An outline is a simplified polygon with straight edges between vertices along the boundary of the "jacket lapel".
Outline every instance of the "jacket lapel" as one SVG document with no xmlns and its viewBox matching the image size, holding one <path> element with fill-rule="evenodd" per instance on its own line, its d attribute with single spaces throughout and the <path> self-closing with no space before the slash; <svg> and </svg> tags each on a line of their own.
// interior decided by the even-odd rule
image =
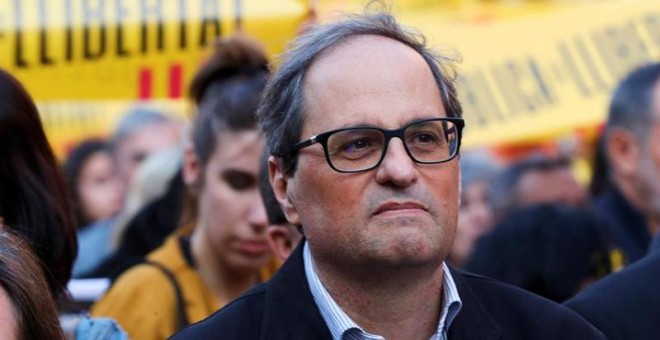
<svg viewBox="0 0 660 340">
<path fill-rule="evenodd" d="M 332 339 L 330 332 L 313 299 L 304 270 L 303 257 L 303 240 L 271 280 L 267 283 L 261 339 Z M 479 300 L 469 286 L 458 272 L 450 267 L 450 270 L 462 302 L 462 309 L 452 324 L 448 333 L 450 339 L 491 340 L 500 338 L 502 334 L 502 329 Z"/>
<path fill-rule="evenodd" d="M 280 269 L 267 284 L 262 329 L 262 339 L 332 339 L 330 332 L 313 299 L 304 270 L 303 257 L 304 238 Z"/>
<path fill-rule="evenodd" d="M 450 267 L 451 273 L 456 285 L 462 304 L 461 310 L 451 325 L 448 334 L 448 339 L 486 340 L 499 339 L 502 334 L 502 330 L 498 323 L 496 322 L 488 311 L 482 304 L 459 272 Z"/>
</svg>

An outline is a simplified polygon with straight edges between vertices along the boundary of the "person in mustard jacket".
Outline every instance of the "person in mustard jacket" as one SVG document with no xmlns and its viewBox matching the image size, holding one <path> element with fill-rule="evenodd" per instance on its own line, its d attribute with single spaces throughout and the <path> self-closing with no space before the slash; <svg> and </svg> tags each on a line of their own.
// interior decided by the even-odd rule
<svg viewBox="0 0 660 340">
<path fill-rule="evenodd" d="M 120 276 L 105 296 L 93 306 L 91 313 L 95 316 L 107 316 L 116 319 L 132 338 L 144 340 L 166 338 L 188 324 L 202 320 L 255 284 L 268 278 L 274 270 L 272 254 L 266 239 L 267 218 L 258 188 L 259 157 L 264 147 L 264 139 L 257 127 L 256 111 L 260 95 L 265 86 L 269 74 L 265 55 L 258 45 L 244 37 L 238 36 L 217 42 L 215 53 L 198 72 L 191 86 L 191 94 L 199 109 L 193 123 L 192 144 L 184 150 L 183 177 L 189 196 L 184 205 L 183 227 L 170 236 L 162 246 L 148 255 L 146 263 L 137 266 Z"/>
</svg>

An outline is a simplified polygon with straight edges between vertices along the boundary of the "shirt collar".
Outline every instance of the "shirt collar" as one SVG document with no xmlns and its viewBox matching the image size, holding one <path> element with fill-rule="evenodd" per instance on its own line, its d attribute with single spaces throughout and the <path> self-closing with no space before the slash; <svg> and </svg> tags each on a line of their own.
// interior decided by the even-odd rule
<svg viewBox="0 0 660 340">
<path fill-rule="evenodd" d="M 332 335 L 333 339 L 338 340 L 343 339 L 344 334 L 351 339 L 384 339 L 381 336 L 368 333 L 355 323 L 340 307 L 325 288 L 316 273 L 311 252 L 307 243 L 303 244 L 303 259 L 306 277 L 313 297 L 318 308 Z M 446 264 L 443 261 L 443 292 L 442 307 L 436 332 L 430 339 L 437 339 L 446 338 L 446 334 L 453 321 L 461 309 L 462 303 L 456 285 Z"/>
</svg>

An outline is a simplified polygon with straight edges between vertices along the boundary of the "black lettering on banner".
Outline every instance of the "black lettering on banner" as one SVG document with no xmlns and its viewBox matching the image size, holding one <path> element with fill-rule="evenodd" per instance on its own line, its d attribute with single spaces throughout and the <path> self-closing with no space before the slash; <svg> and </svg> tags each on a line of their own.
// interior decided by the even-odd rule
<svg viewBox="0 0 660 340">
<path fill-rule="evenodd" d="M 579 59 L 582 61 L 586 68 L 590 77 L 595 85 L 597 91 L 608 91 L 609 87 L 601 75 L 596 68 L 595 63 L 593 59 L 586 46 L 584 39 L 580 37 L 576 37 L 574 41 L 574 45 L 580 57 Z"/>
<path fill-rule="evenodd" d="M 651 39 L 651 43 L 655 46 L 656 53 L 656 57 L 660 57 L 660 13 L 656 13 L 654 14 L 650 14 L 645 16 L 642 21 L 642 26 L 648 34 Z"/>
<path fill-rule="evenodd" d="M 73 61 L 73 13 L 73 8 L 71 2 L 73 0 L 65 0 L 65 4 L 64 8 L 65 12 L 65 58 L 67 62 Z"/>
<path fill-rule="evenodd" d="M 16 67 L 21 68 L 25 68 L 29 66 L 25 58 L 24 54 L 24 50 L 23 31 L 22 33 L 23 25 L 23 21 L 21 7 L 21 0 L 14 0 L 14 14 L 16 25 L 14 33 L 15 37 L 14 63 Z"/>
<path fill-rule="evenodd" d="M 220 14 L 217 0 L 202 0 L 201 5 L 201 16 L 202 18 L 200 30 L 199 46 L 204 47 L 211 41 L 221 36 L 221 31 Z M 211 37 L 207 37 L 209 25 L 214 32 Z"/>
<path fill-rule="evenodd" d="M 106 30 L 103 13 L 104 5 L 104 0 L 84 0 L 83 13 L 84 18 L 83 39 L 84 58 L 88 60 L 94 60 L 100 58 L 105 53 L 106 47 Z M 99 43 L 95 51 L 92 46 L 92 22 L 98 21 L 98 27 L 97 31 Z M 92 6 L 91 2 L 96 2 L 96 9 Z"/>
<path fill-rule="evenodd" d="M 526 111 L 534 111 L 536 108 L 533 103 L 525 92 L 529 87 L 529 76 L 526 72 L 524 63 L 517 62 L 513 60 L 509 60 L 502 65 L 494 67 L 494 73 L 499 89 L 509 108 L 509 114 L 514 115 Z"/>
<path fill-rule="evenodd" d="M 619 79 L 626 75 L 630 70 L 650 60 L 650 55 L 633 22 L 620 26 L 609 26 L 606 30 L 599 32 L 593 33 L 593 40 L 607 67 L 614 79 Z"/>
<path fill-rule="evenodd" d="M 509 116 L 512 113 L 519 111 L 522 106 L 520 102 L 520 93 L 514 93 L 515 88 L 513 80 L 508 71 L 512 67 L 511 60 L 504 65 L 493 66 L 491 70 L 496 86 L 504 100 L 504 109 L 505 117 Z"/>
<path fill-rule="evenodd" d="M 545 106 L 549 106 L 554 104 L 554 96 L 551 89 L 548 84 L 544 77 L 543 77 L 536 61 L 530 57 L 526 60 L 534 80 L 534 82 L 538 91 L 533 95 L 536 102 L 541 107 Z"/>
<path fill-rule="evenodd" d="M 182 50 L 186 48 L 187 44 L 187 37 L 186 14 L 186 8 L 185 4 L 186 4 L 185 0 L 179 0 L 178 4 L 179 6 L 179 48 Z"/>
<path fill-rule="evenodd" d="M 141 18 L 141 51 L 143 55 L 148 51 L 149 41 L 149 17 L 153 15 L 156 19 L 156 43 L 158 51 L 163 51 L 164 47 L 164 30 L 163 23 L 162 0 L 154 0 L 155 4 L 148 5 L 148 0 L 140 0 L 142 17 Z"/>
<path fill-rule="evenodd" d="M 580 93 L 584 96 L 590 96 L 591 92 L 588 86 L 585 81 L 583 76 L 579 70 L 574 59 L 569 50 L 567 42 L 561 42 L 558 47 L 560 55 L 562 59 L 564 64 L 567 68 L 568 73 L 571 78 L 574 82 L 576 86 Z"/>
<path fill-rule="evenodd" d="M 128 13 L 127 9 L 123 5 L 123 0 L 115 0 L 116 24 L 116 55 L 120 57 L 126 57 L 130 55 L 129 51 L 126 48 L 124 38 L 124 29 L 123 24 L 125 23 L 125 19 L 128 17 Z"/>
<path fill-rule="evenodd" d="M 39 40 L 40 62 L 43 65 L 53 65 L 53 60 L 48 54 L 47 26 L 46 13 L 46 7 L 45 0 L 39 0 L 38 6 L 39 28 Z"/>
<path fill-rule="evenodd" d="M 476 72 L 463 73 L 458 79 L 460 86 L 462 95 L 461 102 L 463 103 L 465 116 L 480 126 L 485 126 L 492 122 L 495 118 L 500 121 L 504 120 L 503 115 L 495 100 L 492 88 L 489 85 L 484 72 L 480 70 Z"/>
<path fill-rule="evenodd" d="M 523 112 L 533 113 L 545 106 L 552 104 L 554 100 L 550 89 L 541 75 L 540 71 L 535 61 L 529 57 L 524 60 L 518 61 L 510 60 L 499 66 L 493 67 L 493 74 L 501 94 L 509 108 L 509 113 L 512 115 Z"/>
</svg>

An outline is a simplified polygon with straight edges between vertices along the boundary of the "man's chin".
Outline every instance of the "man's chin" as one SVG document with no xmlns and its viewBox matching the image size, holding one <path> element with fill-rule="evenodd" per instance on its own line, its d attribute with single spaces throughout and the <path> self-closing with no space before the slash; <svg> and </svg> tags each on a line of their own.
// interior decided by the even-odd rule
<svg viewBox="0 0 660 340">
<path fill-rule="evenodd" d="M 435 237 L 421 232 L 418 230 L 408 230 L 402 229 L 400 232 L 392 234 L 390 238 L 385 242 L 386 244 L 380 255 L 381 259 L 393 266 L 409 266 L 414 267 L 441 263 L 446 254 L 441 245 L 445 243 Z"/>
<path fill-rule="evenodd" d="M 424 212 L 425 213 L 405 214 L 382 214 L 373 216 L 370 221 L 371 229 L 380 231 L 384 233 L 388 233 L 390 232 L 395 233 L 399 231 L 411 231 L 416 229 L 421 230 L 430 230 L 434 228 L 440 228 L 428 213 Z"/>
</svg>

